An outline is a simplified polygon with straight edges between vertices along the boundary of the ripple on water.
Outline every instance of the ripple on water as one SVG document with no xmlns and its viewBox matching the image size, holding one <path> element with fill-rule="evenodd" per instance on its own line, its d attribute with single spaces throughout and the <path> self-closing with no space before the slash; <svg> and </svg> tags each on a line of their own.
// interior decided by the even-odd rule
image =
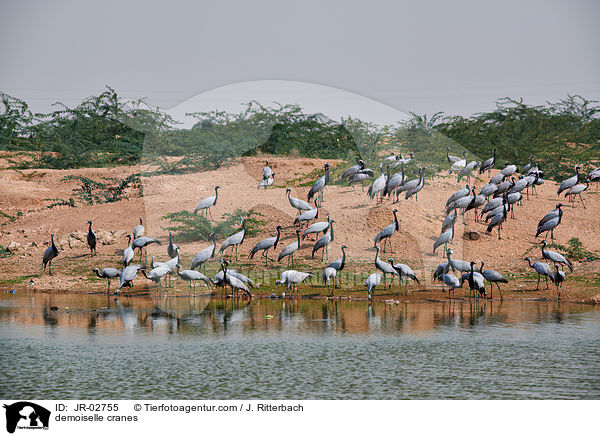
<svg viewBox="0 0 600 436">
<path fill-rule="evenodd" d="M 152 303 L 142 299 L 124 303 L 76 296 L 63 301 L 60 296 L 32 295 L 26 299 L 0 297 L 0 361 L 5 376 L 0 391 L 4 397 L 85 398 L 135 398 L 228 399 L 232 398 L 311 399 L 487 399 L 600 398 L 600 364 L 598 360 L 600 312 L 593 307 L 550 303 L 418 304 L 394 305 L 311 301 L 289 302 L 260 300 L 252 303 L 212 302 L 200 312 L 178 317 L 176 313 L 162 314 Z M 45 311 L 49 304 L 59 306 L 59 311 Z M 96 311 L 98 304 L 110 306 Z"/>
</svg>

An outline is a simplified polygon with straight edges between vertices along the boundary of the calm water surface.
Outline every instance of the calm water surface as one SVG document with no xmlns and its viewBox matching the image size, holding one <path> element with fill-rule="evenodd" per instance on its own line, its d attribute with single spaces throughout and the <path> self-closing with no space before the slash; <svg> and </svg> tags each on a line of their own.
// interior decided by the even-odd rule
<svg viewBox="0 0 600 436">
<path fill-rule="evenodd" d="M 206 399 L 525 399 L 600 398 L 600 311 L 593 306 L 539 302 L 462 302 L 398 304 L 350 302 L 255 300 L 250 303 L 185 297 L 140 297 L 136 298 L 78 295 L 17 294 L 0 293 L 1 396 L 5 398 L 88 399 Z"/>
</svg>

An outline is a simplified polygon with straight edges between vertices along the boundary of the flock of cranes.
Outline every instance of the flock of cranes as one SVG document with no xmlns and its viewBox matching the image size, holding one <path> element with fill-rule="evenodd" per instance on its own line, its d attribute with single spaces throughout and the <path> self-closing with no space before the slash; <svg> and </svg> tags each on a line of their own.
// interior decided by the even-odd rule
<svg viewBox="0 0 600 436">
<path fill-rule="evenodd" d="M 509 217 L 514 218 L 514 208 L 523 204 L 523 191 L 526 196 L 544 181 L 542 172 L 532 156 L 519 177 L 517 166 L 506 161 L 505 167 L 477 192 L 475 186 L 469 185 L 471 172 L 478 168 L 481 175 L 496 165 L 496 151 L 482 164 L 478 161 L 467 162 L 467 151 L 462 152 L 462 157 L 450 155 L 449 147 L 446 153 L 451 172 L 458 173 L 458 180 L 467 176 L 467 184 L 449 197 L 445 205 L 445 215 L 440 234 L 433 244 L 433 255 L 442 245 L 447 260 L 436 267 L 433 278 L 442 283 L 442 289 L 448 288 L 449 295 L 467 283 L 472 297 L 487 297 L 485 281 L 490 284 L 490 299 L 495 284 L 502 299 L 499 283 L 508 283 L 507 278 L 495 270 L 484 270 L 484 261 L 475 269 L 476 262 L 452 259 L 453 250 L 449 247 L 455 236 L 455 226 L 459 213 L 464 223 L 466 213 L 473 210 L 476 222 L 485 219 L 487 233 L 497 228 L 499 241 L 503 224 Z M 145 229 L 141 220 L 127 236 L 128 242 L 122 256 L 123 271 L 112 267 L 93 270 L 98 277 L 106 278 L 109 293 L 111 279 L 120 279 L 116 294 L 126 287 L 131 287 L 139 272 L 159 288 L 163 279 L 167 284 L 175 273 L 194 290 L 197 282 L 202 282 L 210 288 L 214 286 L 230 287 L 233 292 L 252 298 L 251 288 L 258 285 L 237 270 L 229 268 L 230 262 L 223 257 L 229 247 L 238 261 L 238 250 L 246 237 L 246 219 L 241 220 L 241 229 L 225 238 L 217 252 L 216 234 L 209 235 L 210 244 L 194 256 L 188 269 L 182 271 L 180 261 L 180 250 L 169 231 L 168 262 L 156 262 L 153 256 L 148 269 L 146 246 L 153 244 L 162 244 L 159 240 L 145 235 Z M 294 220 L 296 238 L 278 254 L 277 263 L 287 258 L 288 266 L 293 266 L 295 254 L 309 234 L 315 236 L 311 258 L 321 250 L 321 262 L 328 258 L 328 248 L 334 241 L 334 219 L 328 214 L 325 221 L 317 221 L 325 188 L 330 183 L 329 166 L 326 162 L 323 174 L 312 186 L 305 201 L 292 196 L 292 189 L 288 187 L 286 193 L 289 205 L 299 213 Z M 402 192 L 407 200 L 413 197 L 418 202 L 417 194 L 425 187 L 425 167 L 418 167 L 416 178 L 410 179 L 405 172 L 405 165 L 415 158 L 413 153 L 407 158 L 399 154 L 386 157 L 380 165 L 380 176 L 373 180 L 367 192 L 369 197 L 381 204 L 387 198 L 397 204 Z M 419 284 L 419 279 L 410 266 L 379 258 L 387 250 L 393 254 L 391 238 L 400 228 L 398 217 L 399 209 L 394 208 L 392 222 L 374 236 L 374 246 L 376 252 L 373 265 L 379 271 L 369 275 L 365 282 L 369 300 L 382 281 L 385 288 L 391 288 L 394 278 L 398 279 L 399 290 L 404 280 L 406 294 L 409 279 Z M 563 204 L 559 204 L 539 221 L 535 237 L 545 234 L 546 239 L 541 241 L 541 260 L 532 262 L 529 257 L 524 259 L 538 275 L 537 290 L 543 275 L 548 288 L 548 278 L 555 284 L 560 299 L 560 287 L 565 279 L 564 267 L 574 270 L 572 264 L 564 255 L 547 249 L 547 237 L 554 239 L 554 231 L 560 225 L 563 214 Z M 561 183 L 556 194 L 563 194 L 573 203 L 577 195 L 585 208 L 581 194 L 588 189 L 590 183 L 600 181 L 600 168 L 593 169 L 585 183 L 581 183 L 580 166 L 575 166 L 575 174 Z M 341 282 L 341 272 L 346 264 L 346 245 L 341 245 L 342 257 L 330 263 L 322 270 L 321 279 L 331 293 Z M 275 260 L 269 257 L 269 251 L 277 251 L 283 227 L 277 225 L 272 236 L 257 242 L 247 256 L 252 259 L 260 251 L 266 266 Z M 290 269 L 282 272 L 275 285 L 283 285 L 286 289 L 282 294 L 297 292 L 299 285 L 315 273 Z M 373 179 L 376 174 L 360 159 L 357 164 L 347 169 L 340 178 L 353 184 Z M 215 185 L 215 194 L 200 201 L 193 211 L 203 213 L 212 219 L 211 207 L 216 206 L 220 187 Z M 43 255 L 43 265 L 52 274 L 52 260 L 59 255 L 52 233 L 50 245 Z M 267 159 L 258 188 L 266 189 L 272 185 L 275 175 Z M 221 269 L 212 279 L 206 276 L 206 263 L 219 254 Z M 87 242 L 92 256 L 96 255 L 97 238 L 92 228 L 93 222 L 88 220 Z M 135 249 L 139 250 L 139 263 L 133 264 Z M 399 166 L 401 170 L 391 175 L 390 170 Z M 144 251 L 147 258 L 142 265 Z M 552 262 L 553 268 L 544 261 Z"/>
</svg>

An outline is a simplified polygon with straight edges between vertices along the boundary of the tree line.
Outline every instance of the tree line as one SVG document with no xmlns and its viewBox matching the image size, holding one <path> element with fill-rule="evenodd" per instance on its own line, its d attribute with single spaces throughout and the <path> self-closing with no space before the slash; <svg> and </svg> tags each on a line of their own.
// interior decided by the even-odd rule
<svg viewBox="0 0 600 436">
<path fill-rule="evenodd" d="M 26 101 L 0 92 L 0 150 L 28 152 L 29 158 L 14 162 L 17 167 L 66 169 L 65 168 L 98 167 L 147 163 L 158 173 L 180 173 L 217 168 L 234 158 L 261 153 L 354 161 L 362 158 L 376 170 L 381 153 L 398 149 L 404 152 L 414 151 L 418 161 L 425 164 L 430 173 L 446 168 L 446 147 L 450 147 L 455 155 L 467 149 L 474 160 L 488 158 L 495 147 L 498 152 L 498 168 L 506 161 L 520 165 L 527 163 L 531 153 L 544 169 L 548 178 L 558 179 L 571 172 L 575 163 L 598 166 L 600 155 L 600 107 L 596 101 L 570 95 L 555 103 L 533 106 L 516 99 L 504 98 L 496 101 L 494 110 L 465 117 L 437 113 L 430 116 L 411 113 L 408 119 L 391 126 L 382 126 L 349 117 L 338 122 L 319 114 L 306 114 L 298 104 L 265 106 L 255 101 L 248 102 L 237 115 L 221 111 L 200 112 L 185 114 L 196 121 L 190 129 L 181 128 L 175 119 L 146 103 L 145 99 L 130 101 L 121 100 L 114 89 L 107 87 L 101 94 L 87 98 L 72 108 L 57 101 L 49 113 L 33 113 Z"/>
</svg>

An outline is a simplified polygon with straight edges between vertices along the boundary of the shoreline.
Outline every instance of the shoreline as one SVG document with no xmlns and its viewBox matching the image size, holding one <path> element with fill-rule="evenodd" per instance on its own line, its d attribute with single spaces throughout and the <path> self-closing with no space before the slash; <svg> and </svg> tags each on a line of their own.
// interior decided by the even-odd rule
<svg viewBox="0 0 600 436">
<path fill-rule="evenodd" d="M 467 295 L 456 295 L 449 297 L 447 292 L 424 290 L 414 290 L 406 295 L 388 290 L 383 293 L 375 293 L 372 299 L 373 302 L 393 304 L 408 303 L 441 303 L 450 301 L 469 302 L 513 302 L 517 301 L 528 302 L 547 302 L 594 305 L 600 304 L 600 293 L 586 298 L 562 298 L 558 300 L 552 295 L 552 289 L 526 292 L 538 292 L 538 295 L 529 297 L 510 295 L 505 295 L 519 291 L 503 290 L 503 298 L 499 298 L 496 293 L 493 297 L 471 297 Z M 313 291 L 320 291 L 319 287 L 302 289 L 299 296 L 281 298 L 281 292 L 253 293 L 251 300 L 313 300 L 355 302 L 369 302 L 365 290 L 357 290 L 335 295 L 318 294 Z M 82 290 L 78 291 L 59 289 L 0 289 L 1 293 L 39 294 L 58 295 L 81 295 L 134 298 L 143 297 L 152 297 L 156 291 L 151 291 L 147 289 L 131 292 L 124 291 L 114 296 L 112 288 L 110 293 L 100 291 Z M 247 297 L 223 295 L 218 291 L 209 293 L 205 292 L 192 293 L 180 291 L 171 292 L 167 291 L 158 291 L 162 296 L 177 297 L 205 297 L 232 300 L 248 301 Z"/>
</svg>

